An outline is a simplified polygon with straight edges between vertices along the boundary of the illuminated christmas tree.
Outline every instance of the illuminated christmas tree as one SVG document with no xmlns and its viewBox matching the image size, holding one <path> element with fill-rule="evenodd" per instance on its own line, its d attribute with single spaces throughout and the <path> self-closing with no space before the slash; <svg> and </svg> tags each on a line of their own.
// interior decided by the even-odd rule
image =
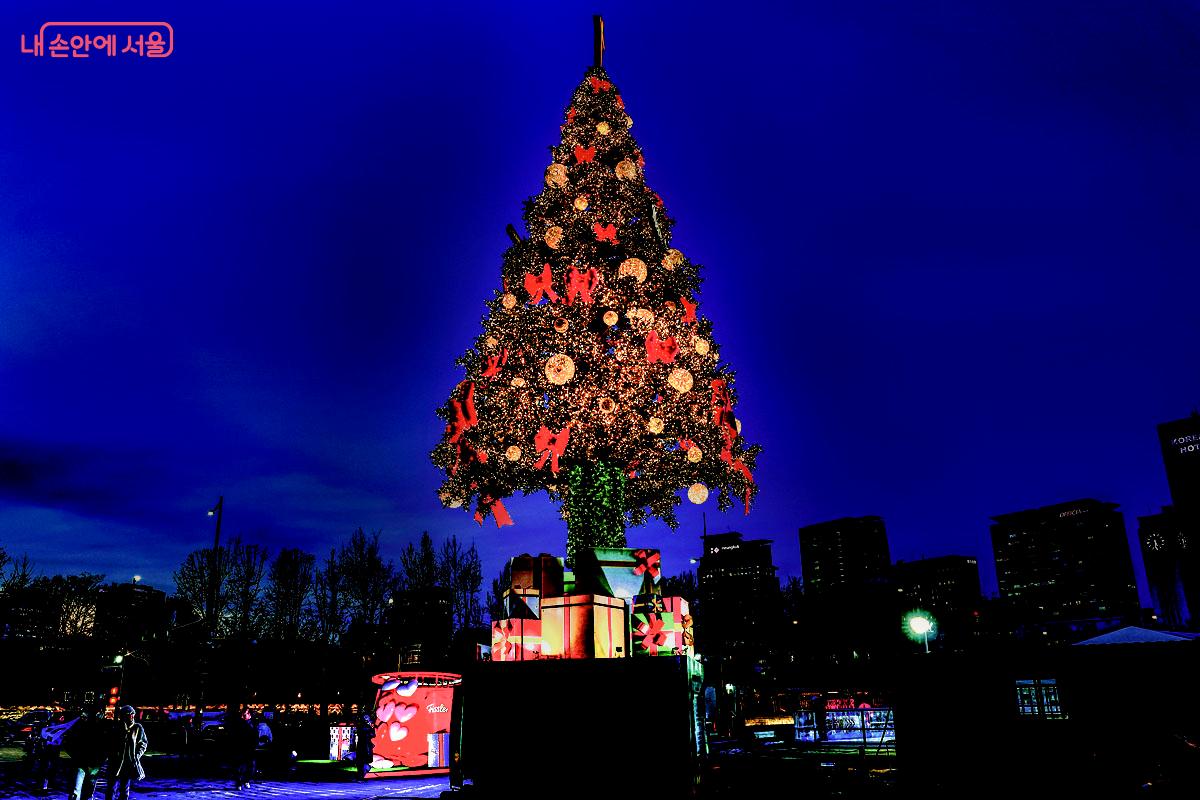
<svg viewBox="0 0 1200 800">
<path fill-rule="evenodd" d="M 489 303 L 476 344 L 457 361 L 467 373 L 439 413 L 448 425 L 431 458 L 447 475 L 438 495 L 445 506 L 472 509 L 478 522 L 491 512 L 498 526 L 512 523 L 501 499 L 545 490 L 560 505 L 568 526 L 568 561 L 583 547 L 625 547 L 625 529 L 655 515 L 674 527 L 681 490 L 698 505 L 714 494 L 721 511 L 738 499 L 748 512 L 756 490 L 751 473 L 760 447 L 746 444 L 733 411 L 736 400 L 733 372 L 721 360 L 710 322 L 698 310 L 699 268 L 669 241 L 672 224 L 660 197 L 644 182 L 644 156 L 631 134 L 632 121 L 620 94 L 600 64 L 601 43 L 596 62 L 573 94 L 541 191 L 525 203 L 526 239 L 509 230 L 514 242 L 503 255 L 502 284 Z"/>
</svg>

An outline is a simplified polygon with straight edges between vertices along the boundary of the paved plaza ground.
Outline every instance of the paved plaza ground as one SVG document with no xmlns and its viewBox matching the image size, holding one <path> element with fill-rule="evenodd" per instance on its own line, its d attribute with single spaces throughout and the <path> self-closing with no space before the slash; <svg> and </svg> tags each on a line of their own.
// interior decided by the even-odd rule
<svg viewBox="0 0 1200 800">
<path fill-rule="evenodd" d="M 339 783 L 308 781 L 263 781 L 240 791 L 234 789 L 227 780 L 181 779 L 149 779 L 135 784 L 131 793 L 132 798 L 169 798 L 173 800 L 215 800 L 219 798 L 238 798 L 245 800 L 294 797 L 309 800 L 370 800 L 405 797 L 420 798 L 435 798 L 449 788 L 446 776 L 415 777 L 397 778 L 359 782 Z M 49 794 L 38 793 L 31 781 L 18 777 L 0 776 L 0 797 L 25 799 L 42 798 L 64 798 L 68 796 L 67 788 L 58 783 Z M 104 800 L 104 787 L 102 783 L 96 794 L 96 800 Z"/>
<path fill-rule="evenodd" d="M 296 797 L 308 800 L 382 800 L 389 798 L 436 798 L 449 788 L 447 776 L 419 776 L 386 778 L 367 781 L 348 780 L 345 770 L 334 768 L 316 780 L 311 773 L 298 772 L 294 780 L 268 779 L 254 782 L 246 790 L 236 791 L 228 778 L 178 774 L 186 771 L 177 759 L 148 757 L 144 762 L 148 779 L 134 784 L 130 798 L 161 798 L 173 800 L 216 800 L 227 798 L 247 799 Z M 70 789 L 65 783 L 70 779 L 67 760 L 63 758 L 50 792 L 40 793 L 40 782 L 32 778 L 18 748 L 0 748 L 0 798 L 26 800 L 33 798 L 68 798 Z M 95 796 L 96 800 L 104 800 L 106 785 L 101 777 Z"/>
</svg>

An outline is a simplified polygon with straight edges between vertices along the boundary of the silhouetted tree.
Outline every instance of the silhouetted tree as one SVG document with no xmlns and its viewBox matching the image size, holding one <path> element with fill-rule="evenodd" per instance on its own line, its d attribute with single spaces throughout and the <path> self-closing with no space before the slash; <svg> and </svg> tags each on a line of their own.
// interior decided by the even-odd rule
<svg viewBox="0 0 1200 800">
<path fill-rule="evenodd" d="M 82 573 L 68 576 L 57 575 L 50 578 L 41 578 L 37 581 L 46 581 L 52 617 L 56 619 L 56 633 L 62 637 L 91 636 L 95 625 L 98 591 L 105 578 L 101 574 Z"/>
<path fill-rule="evenodd" d="M 479 593 L 482 582 L 482 569 L 480 559 L 474 543 L 464 551 L 456 536 L 452 534 L 443 544 L 437 562 L 437 568 L 443 587 L 450 591 L 453 624 L 455 632 L 482 624 L 482 610 L 479 600 Z"/>
<path fill-rule="evenodd" d="M 203 548 L 190 552 L 173 574 L 177 596 L 189 605 L 197 616 L 204 620 L 206 630 L 219 633 L 219 623 L 228 604 L 229 559 L 223 556 L 225 548 L 220 548 L 215 555 L 211 548 Z M 216 573 L 215 605 L 210 602 L 214 568 Z"/>
<path fill-rule="evenodd" d="M 322 568 L 316 573 L 314 585 L 314 602 L 316 627 L 318 640 L 326 644 L 337 644 L 346 626 L 343 591 L 344 580 L 336 548 L 332 548 Z"/>
<path fill-rule="evenodd" d="M 14 558 L 2 547 L 0 547 L 0 597 L 8 592 L 23 589 L 29 586 L 33 579 L 33 565 L 27 555 Z"/>
<path fill-rule="evenodd" d="M 280 640 L 292 640 L 306 637 L 312 627 L 315 559 L 313 555 L 296 548 L 285 548 L 279 552 L 271 564 L 265 596 L 266 630 L 271 637 Z"/>
<path fill-rule="evenodd" d="M 261 586 L 268 555 L 266 549 L 256 544 L 245 544 L 238 538 L 232 542 L 221 546 L 214 557 L 211 547 L 190 552 L 174 573 L 177 596 L 185 600 L 218 636 L 252 636 L 257 633 L 261 608 Z M 210 602 L 214 565 L 216 569 L 216 602 L 214 607 Z"/>
<path fill-rule="evenodd" d="M 244 544 L 239 537 L 231 545 L 224 547 L 226 554 L 224 560 L 228 561 L 228 603 L 222 626 L 224 635 L 239 638 L 252 638 L 257 635 L 261 627 L 262 615 L 262 598 L 261 587 L 268 559 L 268 551 L 258 544 Z"/>
<path fill-rule="evenodd" d="M 499 620 L 506 617 L 504 606 L 504 592 L 511 587 L 511 562 L 506 562 L 498 577 L 492 580 L 490 592 L 487 603 L 487 611 L 491 620 Z"/>
<path fill-rule="evenodd" d="M 402 589 L 412 591 L 428 590 L 436 587 L 439 583 L 438 564 L 437 557 L 429 532 L 423 532 L 418 547 L 410 541 L 401 554 L 400 584 Z"/>
<path fill-rule="evenodd" d="M 380 532 L 376 531 L 368 536 L 360 526 L 351 536 L 349 540 L 339 551 L 338 559 L 342 576 L 346 608 L 353 623 L 372 625 L 381 623 L 388 597 L 394 583 L 395 569 L 391 561 L 384 561 L 381 555 L 379 542 Z"/>
</svg>

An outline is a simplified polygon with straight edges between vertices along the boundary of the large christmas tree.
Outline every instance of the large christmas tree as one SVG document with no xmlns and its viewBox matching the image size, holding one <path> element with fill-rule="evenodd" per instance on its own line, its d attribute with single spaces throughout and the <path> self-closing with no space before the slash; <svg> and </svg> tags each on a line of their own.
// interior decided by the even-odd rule
<svg viewBox="0 0 1200 800">
<path fill-rule="evenodd" d="M 445 506 L 472 508 L 478 521 L 491 512 L 499 525 L 512 524 L 502 498 L 545 490 L 568 522 L 568 561 L 584 547 L 625 547 L 625 526 L 642 524 L 652 514 L 674 527 L 681 489 L 698 505 L 715 492 L 719 509 L 728 509 L 736 496 L 748 510 L 757 490 L 751 475 L 759 446 L 746 444 L 733 411 L 736 400 L 733 372 L 723 363 L 708 320 L 698 312 L 699 268 L 669 241 L 672 224 L 661 199 L 644 181 L 645 158 L 630 132 L 633 123 L 621 95 L 601 66 L 592 66 L 574 92 L 541 191 L 525 203 L 526 239 L 509 230 L 515 242 L 503 255 L 502 284 L 489 304 L 475 346 L 457 361 L 467 372 L 439 413 L 448 425 L 431 458 L 447 475 L 438 495 Z"/>
</svg>

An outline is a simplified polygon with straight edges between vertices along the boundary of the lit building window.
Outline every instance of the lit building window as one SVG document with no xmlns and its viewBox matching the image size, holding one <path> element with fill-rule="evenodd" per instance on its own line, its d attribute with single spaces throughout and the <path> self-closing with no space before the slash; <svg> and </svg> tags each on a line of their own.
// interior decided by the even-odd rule
<svg viewBox="0 0 1200 800">
<path fill-rule="evenodd" d="M 1066 719 L 1067 715 L 1062 708 L 1055 679 L 1033 679 L 1029 680 L 1016 680 L 1017 707 L 1019 716 L 1026 718 L 1055 719 Z"/>
</svg>

